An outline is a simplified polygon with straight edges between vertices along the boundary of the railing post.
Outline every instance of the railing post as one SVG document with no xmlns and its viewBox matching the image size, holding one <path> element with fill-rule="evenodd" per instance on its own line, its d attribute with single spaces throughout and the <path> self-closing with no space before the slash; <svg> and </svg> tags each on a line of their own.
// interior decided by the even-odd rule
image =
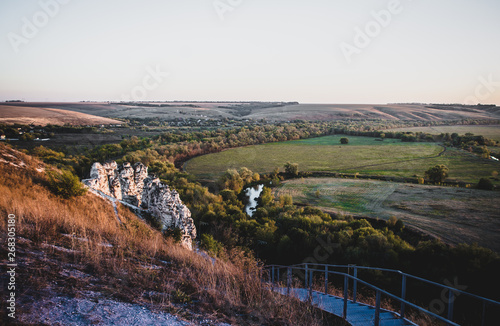
<svg viewBox="0 0 500 326">
<path fill-rule="evenodd" d="M 353 281 L 353 300 L 354 304 L 356 302 L 357 292 L 357 280 L 355 279 Z M 357 277 L 357 268 L 358 267 L 354 266 L 354 278 L 358 278 Z"/>
<path fill-rule="evenodd" d="M 376 299 L 375 316 L 374 325 L 377 326 L 381 325 L 380 324 L 380 313 L 381 299 L 381 295 L 380 291 L 377 290 L 376 293 Z"/>
<path fill-rule="evenodd" d="M 287 269 L 287 295 L 290 295 L 291 279 L 291 269 L 289 266 Z"/>
<path fill-rule="evenodd" d="M 308 286 L 308 264 L 305 264 L 305 287 L 307 290 Z"/>
<path fill-rule="evenodd" d="M 401 298 L 404 300 L 406 300 L 406 280 L 407 282 L 406 275 L 404 274 L 402 274 L 402 283 Z M 402 319 L 404 319 L 405 311 L 405 303 L 403 302 L 401 302 L 401 306 L 400 317 Z"/>
<path fill-rule="evenodd" d="M 328 294 L 328 265 L 325 265 L 325 294 Z"/>
<path fill-rule="evenodd" d="M 344 277 L 344 297 L 343 314 L 343 318 L 346 319 L 347 317 L 347 311 L 348 293 L 348 278 L 346 274 Z"/>
<path fill-rule="evenodd" d="M 274 273 L 275 271 L 274 264 L 271 269 L 271 289 L 274 290 L 275 275 Z"/>
<path fill-rule="evenodd" d="M 312 286 L 313 274 L 313 270 L 310 270 L 309 273 L 309 301 L 312 302 Z"/>
<path fill-rule="evenodd" d="M 454 294 L 452 289 L 449 289 L 448 306 L 448 318 L 446 318 L 450 321 L 453 321 L 453 315 L 454 299 Z"/>
</svg>

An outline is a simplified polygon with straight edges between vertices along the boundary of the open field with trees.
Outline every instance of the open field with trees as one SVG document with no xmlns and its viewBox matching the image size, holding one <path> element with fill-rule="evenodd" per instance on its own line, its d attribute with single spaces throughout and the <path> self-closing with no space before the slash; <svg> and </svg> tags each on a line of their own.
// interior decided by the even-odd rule
<svg viewBox="0 0 500 326">
<path fill-rule="evenodd" d="M 214 180 L 228 169 L 240 168 L 244 166 L 259 173 L 268 173 L 279 167 L 283 172 L 283 167 L 286 162 L 298 163 L 299 171 L 308 172 L 356 173 L 370 175 L 409 177 L 419 176 L 423 177 L 427 169 L 438 164 L 445 164 L 449 169 L 449 179 L 471 183 L 477 183 L 481 177 L 491 177 L 494 172 L 500 170 L 500 164 L 495 161 L 481 158 L 468 152 L 453 148 L 444 148 L 436 143 L 412 142 L 402 142 L 398 139 L 386 139 L 382 141 L 369 137 L 348 136 L 350 142 L 344 145 L 340 143 L 340 139 L 346 137 L 342 135 L 333 135 L 322 137 L 245 147 L 228 150 L 218 153 L 197 157 L 187 162 L 185 166 L 186 171 L 193 174 L 202 179 Z"/>
<path fill-rule="evenodd" d="M 420 132 L 432 134 L 443 134 L 450 133 L 448 134 L 457 133 L 463 135 L 470 133 L 477 135 L 481 135 L 487 138 L 494 139 L 492 140 L 500 141 L 500 125 L 460 125 L 446 126 L 441 126 L 414 127 L 397 128 L 385 130 L 387 131 L 398 132 L 396 131 L 413 132 Z"/>
<path fill-rule="evenodd" d="M 318 207 L 334 213 L 359 215 L 388 220 L 393 216 L 401 220 L 406 224 L 416 227 L 449 243 L 458 244 L 463 242 L 474 243 L 500 252 L 500 240 L 498 236 L 500 229 L 500 220 L 497 215 L 500 210 L 500 193 L 482 190 L 395 183 L 382 181 L 329 178 L 289 179 L 274 191 L 276 197 L 288 195 L 292 197 L 294 203 Z"/>
</svg>

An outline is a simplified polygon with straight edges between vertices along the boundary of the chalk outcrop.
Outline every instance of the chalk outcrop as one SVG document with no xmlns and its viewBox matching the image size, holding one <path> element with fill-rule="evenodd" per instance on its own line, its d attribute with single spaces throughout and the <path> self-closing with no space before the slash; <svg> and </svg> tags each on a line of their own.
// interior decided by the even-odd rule
<svg viewBox="0 0 500 326">
<path fill-rule="evenodd" d="M 169 186 L 162 183 L 158 178 L 148 175 L 147 167 L 141 163 L 137 163 L 132 166 L 130 163 L 125 163 L 119 167 L 115 161 L 103 164 L 94 163 L 91 169 L 90 178 L 83 181 L 89 188 L 127 204 L 146 211 L 148 213 L 160 223 L 162 231 L 177 228 L 181 230 L 182 237 L 181 242 L 187 248 L 192 249 L 192 241 L 196 236 L 196 229 L 190 211 L 182 202 L 177 191 L 169 188 Z"/>
</svg>

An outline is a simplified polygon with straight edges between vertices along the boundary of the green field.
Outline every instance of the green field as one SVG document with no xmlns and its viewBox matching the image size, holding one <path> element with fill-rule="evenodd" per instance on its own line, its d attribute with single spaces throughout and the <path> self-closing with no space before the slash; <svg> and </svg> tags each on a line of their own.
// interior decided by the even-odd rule
<svg viewBox="0 0 500 326">
<path fill-rule="evenodd" d="M 491 160 L 482 159 L 465 151 L 448 148 L 445 152 L 443 147 L 435 143 L 406 143 L 393 139 L 388 139 L 376 142 L 375 138 L 349 136 L 349 145 L 340 145 L 340 138 L 347 136 L 335 135 L 316 138 L 251 146 L 227 150 L 222 152 L 197 157 L 187 162 L 184 167 L 186 171 L 195 175 L 200 179 L 214 180 L 228 169 L 246 167 L 255 172 L 264 173 L 270 172 L 278 166 L 283 172 L 283 165 L 287 162 L 299 163 L 299 171 L 320 172 L 319 171 L 373 175 L 411 177 L 415 175 L 423 176 L 428 168 L 437 164 L 446 164 L 450 169 L 450 179 L 458 180 L 475 183 L 482 177 L 490 177 L 493 171 L 500 171 L 500 164 Z"/>
<path fill-rule="evenodd" d="M 463 242 L 472 243 L 476 242 L 481 245 L 500 252 L 500 239 L 497 234 L 500 230 L 500 219 L 498 215 L 500 208 L 500 193 L 496 192 L 471 189 L 404 184 L 382 181 L 328 178 L 310 178 L 285 181 L 275 192 L 275 196 L 286 195 L 291 195 L 296 203 L 306 204 L 319 207 L 327 211 L 350 213 L 355 214 L 386 219 L 392 216 L 402 219 L 405 223 L 421 229 L 450 243 L 457 244 Z"/>
<path fill-rule="evenodd" d="M 455 126 L 442 126 L 420 127 L 390 129 L 385 131 L 399 131 L 422 132 L 432 134 L 450 133 L 448 134 L 457 133 L 460 135 L 464 135 L 467 133 L 471 133 L 475 135 L 481 135 L 487 138 L 495 140 L 500 142 L 500 125 L 457 125 Z"/>
</svg>

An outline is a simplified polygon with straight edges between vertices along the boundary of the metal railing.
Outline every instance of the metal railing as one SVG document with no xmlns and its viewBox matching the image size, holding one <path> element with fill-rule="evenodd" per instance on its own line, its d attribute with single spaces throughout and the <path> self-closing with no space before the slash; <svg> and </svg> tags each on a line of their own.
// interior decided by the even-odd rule
<svg viewBox="0 0 500 326">
<path fill-rule="evenodd" d="M 309 301 L 312 297 L 313 273 L 324 273 L 324 293 L 328 295 L 328 276 L 332 274 L 344 277 L 343 296 L 343 309 L 342 318 L 347 319 L 347 309 L 349 286 L 349 280 L 352 280 L 352 298 L 351 302 L 357 303 L 357 288 L 359 283 L 375 291 L 376 295 L 375 314 L 375 326 L 379 325 L 381 295 L 384 295 L 400 303 L 400 309 L 399 318 L 404 319 L 407 307 L 413 308 L 436 319 L 444 322 L 448 325 L 459 325 L 453 321 L 453 312 L 455 299 L 460 294 L 466 295 L 482 302 L 482 312 L 481 325 L 485 326 L 486 320 L 486 308 L 489 304 L 500 308 L 500 302 L 489 299 L 442 284 L 438 283 L 397 270 L 381 268 L 368 267 L 352 265 L 303 264 L 298 264 L 289 266 L 279 265 L 271 265 L 265 266 L 265 270 L 269 270 L 269 280 L 272 286 L 276 283 L 276 275 L 279 281 L 280 269 L 286 269 L 286 281 L 287 295 L 289 295 L 292 281 L 292 274 L 294 270 L 299 270 L 304 272 L 305 288 L 309 290 Z M 407 280 L 412 279 L 432 285 L 448 291 L 448 300 L 447 319 L 441 316 L 406 300 Z M 371 270 L 395 273 L 401 275 L 401 295 L 398 296 L 358 278 L 358 270 Z M 348 268 L 348 273 L 331 270 L 331 268 Z M 350 275 L 350 269 L 353 269 L 353 275 Z"/>
</svg>

